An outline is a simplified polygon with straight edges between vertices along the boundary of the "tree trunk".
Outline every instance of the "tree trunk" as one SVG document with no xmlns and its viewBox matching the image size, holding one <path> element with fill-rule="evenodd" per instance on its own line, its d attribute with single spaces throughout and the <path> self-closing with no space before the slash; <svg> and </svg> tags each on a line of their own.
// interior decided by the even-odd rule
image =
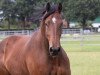
<svg viewBox="0 0 100 75">
<path fill-rule="evenodd" d="M 10 19 L 8 19 L 8 30 L 10 30 Z"/>
<path fill-rule="evenodd" d="M 25 29 L 25 17 L 23 16 L 21 16 L 21 23 L 22 21 L 21 25 L 22 29 Z"/>
<path fill-rule="evenodd" d="M 23 29 L 25 29 L 25 23 L 26 25 L 25 20 L 25 19 L 24 17 L 23 24 Z"/>
<path fill-rule="evenodd" d="M 86 24 L 86 19 L 84 17 L 81 23 L 82 23 L 82 25 L 83 31 L 85 29 L 87 25 Z"/>
</svg>

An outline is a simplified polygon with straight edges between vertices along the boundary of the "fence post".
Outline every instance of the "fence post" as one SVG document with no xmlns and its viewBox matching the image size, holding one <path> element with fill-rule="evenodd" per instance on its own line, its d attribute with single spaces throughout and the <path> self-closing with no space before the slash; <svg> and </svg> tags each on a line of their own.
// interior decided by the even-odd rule
<svg viewBox="0 0 100 75">
<path fill-rule="evenodd" d="M 84 30 L 82 29 L 80 29 L 80 37 L 81 35 L 80 43 L 81 49 L 83 52 L 84 40 Z"/>
</svg>

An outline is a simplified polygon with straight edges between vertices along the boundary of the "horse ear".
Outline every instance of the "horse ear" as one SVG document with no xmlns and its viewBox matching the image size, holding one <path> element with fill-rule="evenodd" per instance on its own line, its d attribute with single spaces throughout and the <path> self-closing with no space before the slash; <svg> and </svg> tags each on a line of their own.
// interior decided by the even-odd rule
<svg viewBox="0 0 100 75">
<path fill-rule="evenodd" d="M 64 18 L 63 20 L 63 28 L 69 28 L 69 21 L 66 21 Z"/>
<path fill-rule="evenodd" d="M 58 8 L 59 14 L 62 10 L 62 4 L 60 2 L 58 5 Z"/>
<path fill-rule="evenodd" d="M 48 12 L 49 11 L 51 7 L 49 1 L 46 5 L 46 11 Z"/>
</svg>

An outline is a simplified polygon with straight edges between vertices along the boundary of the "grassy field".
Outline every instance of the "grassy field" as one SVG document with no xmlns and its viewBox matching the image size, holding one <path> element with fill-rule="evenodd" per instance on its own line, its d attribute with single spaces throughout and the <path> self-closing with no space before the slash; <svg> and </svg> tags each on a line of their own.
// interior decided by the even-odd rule
<svg viewBox="0 0 100 75">
<path fill-rule="evenodd" d="M 72 75 L 100 75 L 100 52 L 67 52 L 68 55 L 70 60 L 71 67 L 71 71 Z"/>
<path fill-rule="evenodd" d="M 68 51 L 69 52 L 77 52 L 75 51 L 82 52 L 95 52 L 93 51 L 98 52 L 100 51 L 100 35 L 86 35 L 78 36 L 74 37 L 76 36 L 73 37 L 71 34 L 71 36 L 65 36 L 61 39 L 61 43 L 64 49 Z"/>
<path fill-rule="evenodd" d="M 100 75 L 100 35 L 86 35 L 74 37 L 71 35 L 66 35 L 68 36 L 63 36 L 65 37 L 61 39 L 61 43 L 63 47 L 66 51 L 69 57 L 71 66 L 72 75 Z"/>
<path fill-rule="evenodd" d="M 71 71 L 72 75 L 100 75 L 100 35 L 86 35 L 78 36 L 80 35 L 75 36 L 71 35 L 65 35 L 61 40 L 61 44 L 64 49 L 65 49 L 67 54 L 68 54 L 70 61 L 71 67 Z M 1 41 L 4 37 L 0 37 Z"/>
</svg>

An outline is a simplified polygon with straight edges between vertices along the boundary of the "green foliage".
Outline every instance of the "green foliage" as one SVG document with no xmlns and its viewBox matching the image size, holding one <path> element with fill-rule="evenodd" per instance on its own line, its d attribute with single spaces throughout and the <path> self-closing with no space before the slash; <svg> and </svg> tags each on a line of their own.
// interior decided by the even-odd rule
<svg viewBox="0 0 100 75">
<path fill-rule="evenodd" d="M 17 13 L 20 17 L 22 14 L 25 18 L 26 17 L 32 14 L 33 12 L 34 4 L 35 4 L 33 0 L 16 0 L 16 5 Z"/>
<path fill-rule="evenodd" d="M 16 20 L 21 20 L 23 22 L 23 26 L 25 26 L 25 19 L 30 16 L 31 16 L 34 10 L 34 7 L 37 1 L 29 0 L 2 0 L 2 3 L 1 8 L 3 11 L 3 15 L 6 21 L 7 19 L 8 23 L 8 26 L 10 30 L 10 25 L 16 23 Z"/>
<path fill-rule="evenodd" d="M 16 18 L 21 20 L 22 22 L 23 20 L 23 24 L 25 23 L 25 19 L 28 17 L 31 17 L 35 11 L 34 11 L 35 9 L 43 7 L 47 2 L 53 3 L 57 3 L 61 2 L 63 5 L 63 10 L 64 18 L 65 18 L 71 21 L 76 21 L 80 23 L 81 23 L 81 24 L 83 27 L 84 29 L 87 25 L 86 21 L 87 22 L 89 20 L 93 21 L 94 19 L 100 15 L 100 0 L 0 0 L 0 9 L 3 10 L 3 15 L 6 20 L 7 20 L 9 25 L 12 24 L 14 23 L 12 22 L 17 23 L 15 22 Z"/>
<path fill-rule="evenodd" d="M 7 18 L 11 17 L 13 13 L 14 16 L 15 12 L 15 3 L 10 1 L 11 0 L 3 0 L 3 3 L 1 7 L 3 11 L 4 17 Z"/>
<path fill-rule="evenodd" d="M 65 9 L 64 13 L 66 17 L 70 20 L 75 20 L 82 23 L 83 27 L 86 27 L 86 21 L 90 20 L 94 21 L 93 20 L 100 15 L 100 0 L 68 0 L 67 2 L 66 0 L 65 6 L 64 4 Z"/>
</svg>

